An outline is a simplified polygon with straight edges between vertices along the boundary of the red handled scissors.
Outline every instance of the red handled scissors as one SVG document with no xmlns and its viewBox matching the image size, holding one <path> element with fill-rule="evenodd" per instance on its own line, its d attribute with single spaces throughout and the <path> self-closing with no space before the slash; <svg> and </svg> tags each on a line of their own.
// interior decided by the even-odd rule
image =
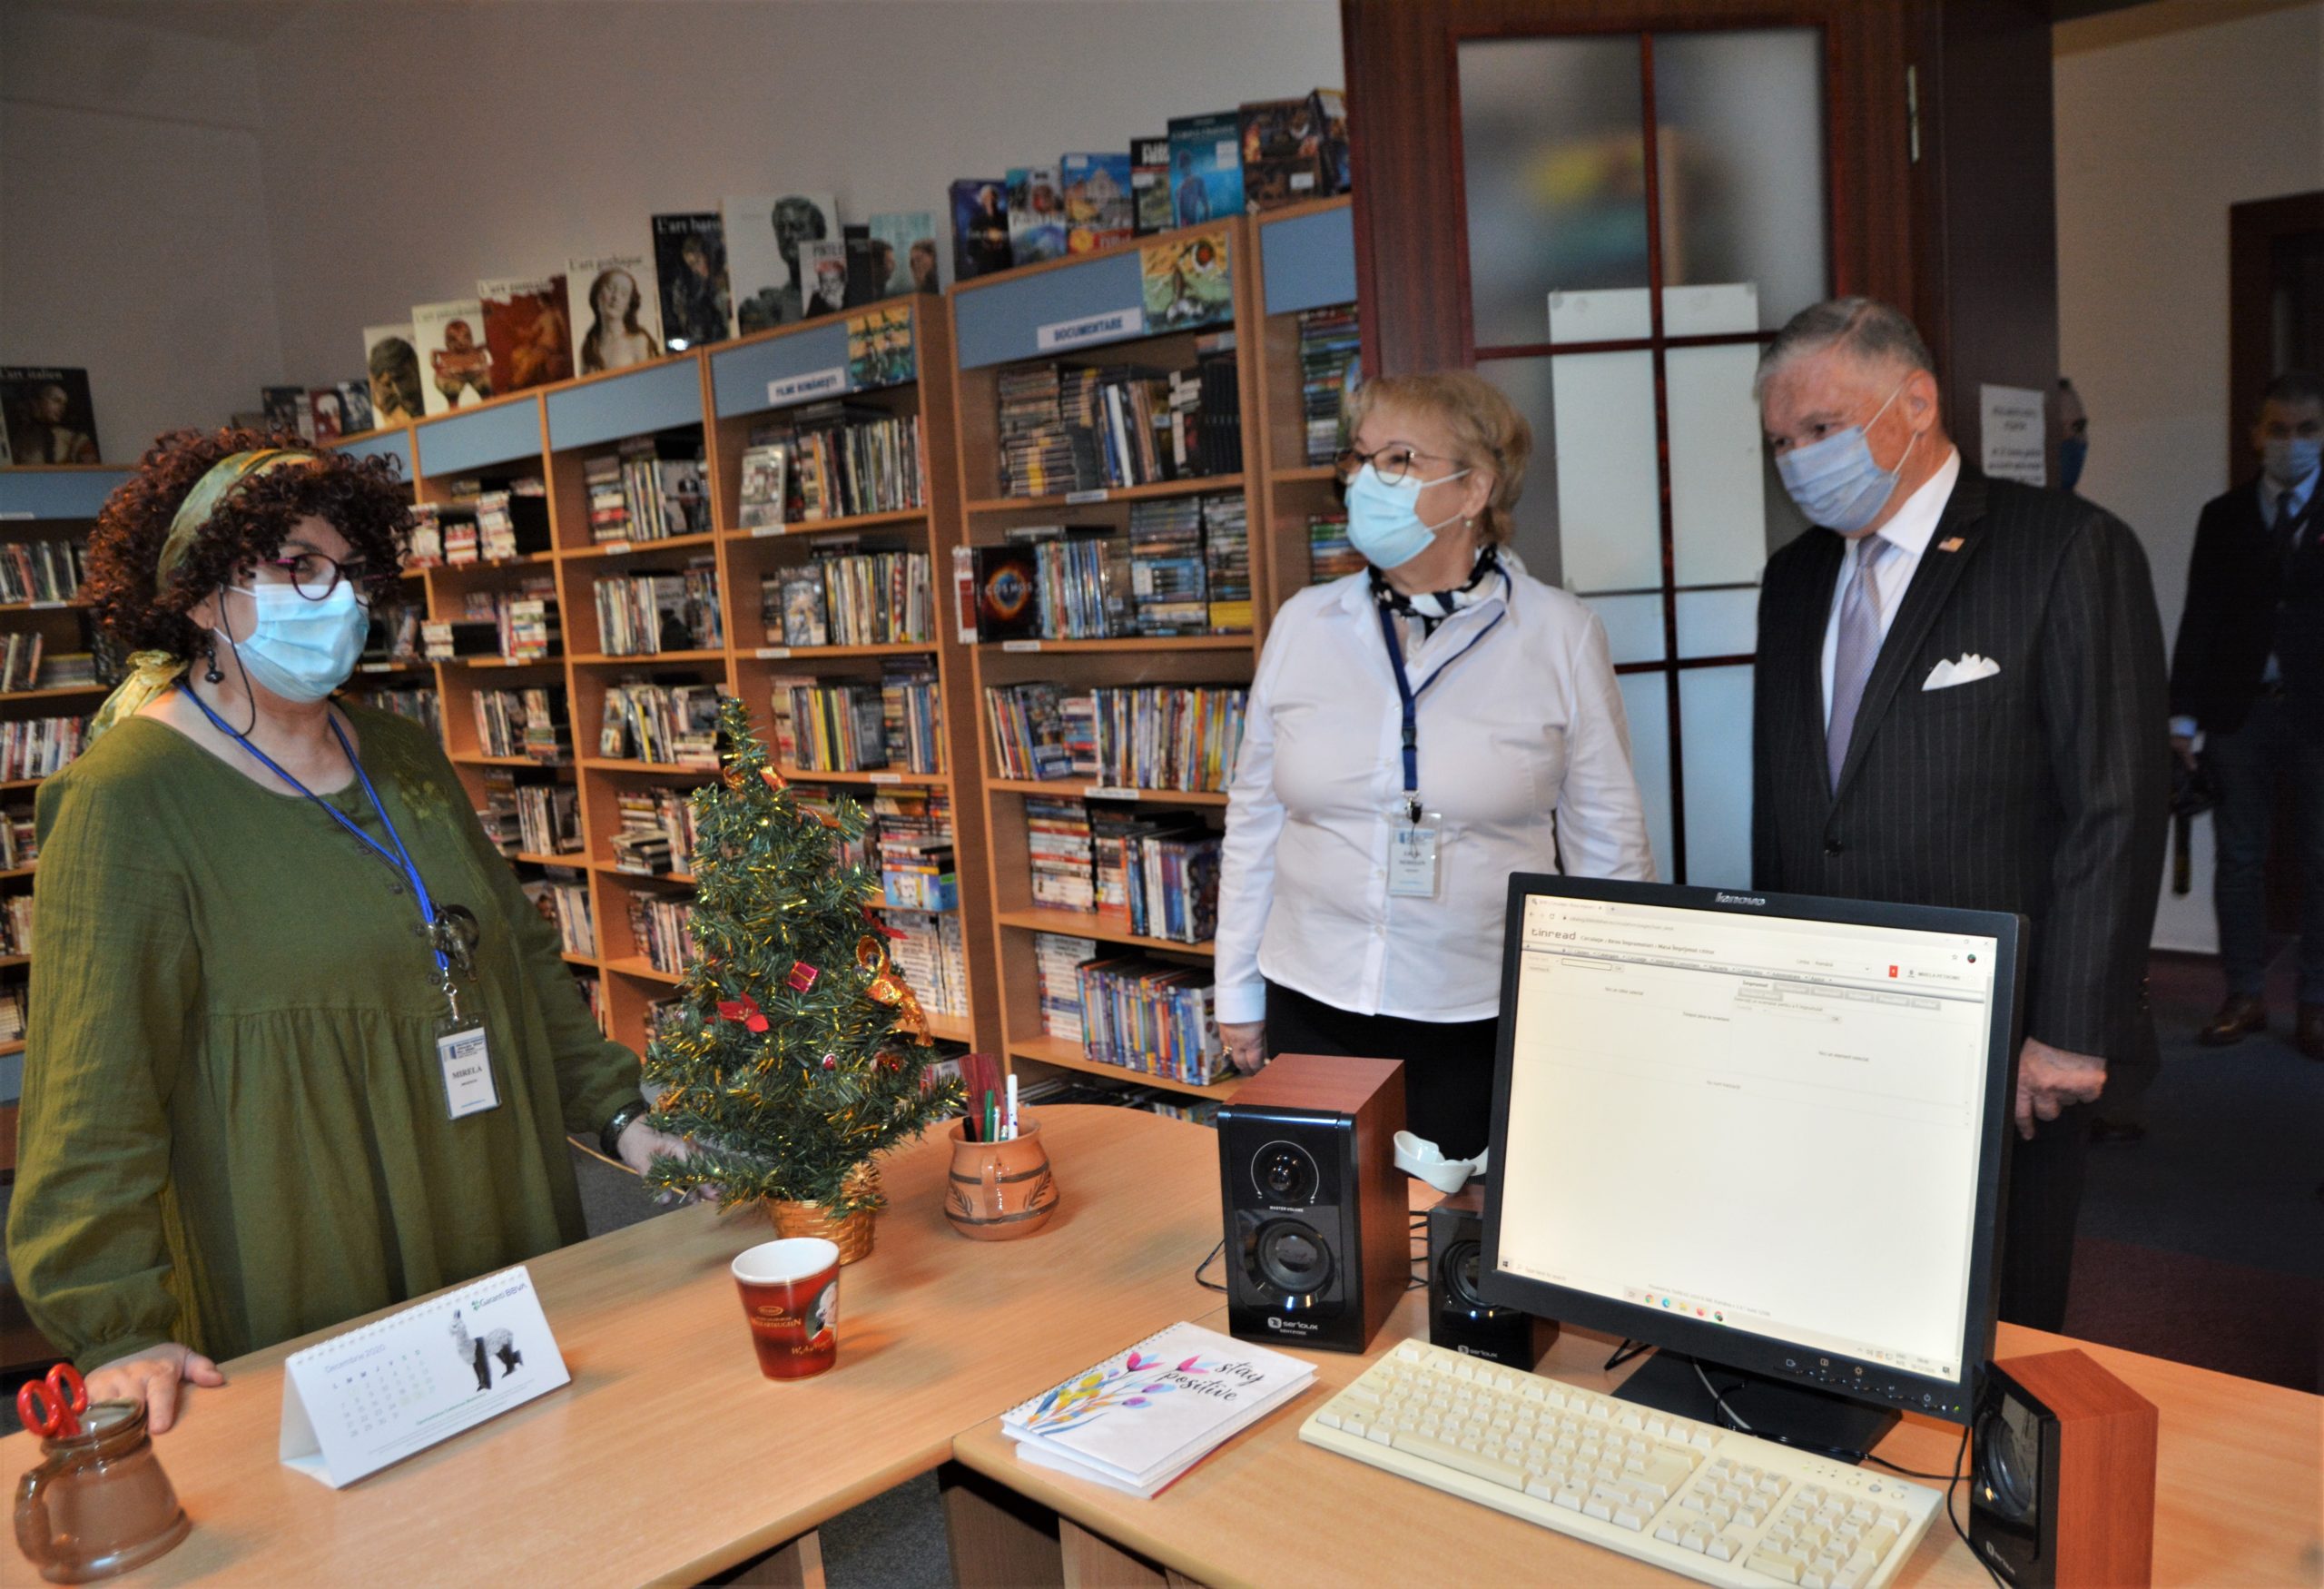
<svg viewBox="0 0 2324 1589">
<path fill-rule="evenodd" d="M 50 1438 L 76 1436 L 81 1431 L 79 1417 L 89 1406 L 86 1387 L 82 1375 L 69 1363 L 59 1362 L 49 1370 L 44 1379 L 26 1383 L 17 1392 L 16 1407 L 23 1425 L 36 1434 Z"/>
</svg>

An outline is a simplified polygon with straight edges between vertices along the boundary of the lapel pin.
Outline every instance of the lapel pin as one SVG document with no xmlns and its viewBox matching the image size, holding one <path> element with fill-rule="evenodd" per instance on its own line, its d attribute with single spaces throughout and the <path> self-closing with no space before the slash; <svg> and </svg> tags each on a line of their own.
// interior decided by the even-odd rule
<svg viewBox="0 0 2324 1589">
<path fill-rule="evenodd" d="M 1939 543 L 1939 549 L 1947 553 L 1958 552 L 1965 544 L 1964 538 L 1959 537 L 1951 537 Z"/>
</svg>

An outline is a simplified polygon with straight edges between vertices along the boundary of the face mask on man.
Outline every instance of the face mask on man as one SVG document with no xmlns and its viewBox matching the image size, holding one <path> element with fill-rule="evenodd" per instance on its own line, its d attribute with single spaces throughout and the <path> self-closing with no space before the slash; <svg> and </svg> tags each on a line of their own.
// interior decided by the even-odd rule
<svg viewBox="0 0 2324 1589">
<path fill-rule="evenodd" d="M 305 704 L 323 699 L 350 676 L 369 631 L 369 616 L 350 582 L 342 578 L 321 599 L 309 599 L 287 583 L 229 587 L 250 596 L 257 611 L 251 634 L 239 640 L 222 629 L 253 681 L 276 696 Z"/>
<path fill-rule="evenodd" d="M 2060 489 L 2069 492 L 2073 490 L 2085 466 L 2089 445 L 2086 437 L 2066 437 L 2060 441 Z"/>
<path fill-rule="evenodd" d="M 1919 438 L 1916 431 L 1895 469 L 1883 470 L 1874 459 L 1866 434 L 1894 401 L 1909 378 L 1896 387 L 1866 424 L 1852 426 L 1805 446 L 1795 447 L 1776 459 L 1778 474 L 1788 494 L 1811 523 L 1850 537 L 1865 529 L 1876 519 L 1893 494 L 1906 459 Z"/>
<path fill-rule="evenodd" d="M 2270 480 L 2280 488 L 2289 489 L 2307 479 L 2319 469 L 2324 445 L 2318 438 L 2280 437 L 2268 439 L 2263 444 L 2263 469 Z"/>
<path fill-rule="evenodd" d="M 1428 481 L 1409 475 L 1393 484 L 1381 479 L 1372 463 L 1366 462 L 1349 484 L 1345 497 L 1349 543 L 1375 568 L 1384 570 L 1403 565 L 1428 549 L 1437 532 L 1461 517 L 1457 513 L 1433 526 L 1421 523 L 1417 509 L 1418 498 L 1426 486 L 1460 479 L 1472 471 L 1464 469 Z"/>
</svg>

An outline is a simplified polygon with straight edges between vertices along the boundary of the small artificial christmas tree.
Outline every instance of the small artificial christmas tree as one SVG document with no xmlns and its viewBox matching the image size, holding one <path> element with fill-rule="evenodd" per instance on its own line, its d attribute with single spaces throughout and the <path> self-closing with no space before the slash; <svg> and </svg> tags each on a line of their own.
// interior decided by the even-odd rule
<svg viewBox="0 0 2324 1589">
<path fill-rule="evenodd" d="M 876 879 L 862 866 L 839 864 L 832 834 L 816 814 L 801 811 L 738 700 L 727 698 L 721 706 L 722 780 L 695 792 L 697 903 L 690 925 L 700 954 L 683 982 L 682 1009 L 646 1048 L 645 1075 L 665 1089 L 652 1118 L 657 1128 L 689 1139 L 694 1150 L 684 1158 L 657 1158 L 645 1179 L 657 1189 L 717 1188 L 722 1206 L 761 1200 L 818 1202 L 833 1217 L 880 1205 L 876 1183 L 854 1173 L 879 1153 L 960 1110 L 959 1083 L 930 1084 L 927 1024 L 915 997 L 888 960 L 889 931 L 865 905 L 880 895 Z M 836 817 L 840 834 L 852 841 L 865 827 L 861 807 L 842 800 Z"/>
</svg>

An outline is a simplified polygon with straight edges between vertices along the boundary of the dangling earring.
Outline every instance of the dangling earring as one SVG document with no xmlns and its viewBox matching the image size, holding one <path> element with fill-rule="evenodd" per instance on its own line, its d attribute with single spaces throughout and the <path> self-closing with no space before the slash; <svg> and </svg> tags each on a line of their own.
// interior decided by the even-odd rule
<svg viewBox="0 0 2324 1589">
<path fill-rule="evenodd" d="M 204 675 L 205 681 L 213 685 L 222 683 L 224 676 L 216 664 L 214 641 L 204 639 L 204 652 L 207 664 Z"/>
</svg>

